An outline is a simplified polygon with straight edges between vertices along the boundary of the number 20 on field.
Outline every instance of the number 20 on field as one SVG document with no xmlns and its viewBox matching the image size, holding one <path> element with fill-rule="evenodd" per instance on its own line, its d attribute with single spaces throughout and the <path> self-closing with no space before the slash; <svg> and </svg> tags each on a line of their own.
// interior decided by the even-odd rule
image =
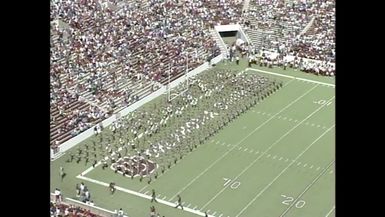
<svg viewBox="0 0 385 217">
<path fill-rule="evenodd" d="M 328 102 L 325 100 L 321 99 L 321 100 L 316 101 L 318 100 L 313 101 L 313 103 L 321 105 L 325 105 L 324 104 L 327 106 L 331 105 L 333 102 L 332 101 Z"/>
<path fill-rule="evenodd" d="M 282 204 L 289 205 L 291 204 L 294 199 L 295 198 L 288 196 L 284 195 L 280 195 L 285 198 L 282 202 Z M 300 208 L 304 207 L 304 206 L 306 202 L 302 200 L 299 200 L 294 204 L 296 208 Z"/>
</svg>

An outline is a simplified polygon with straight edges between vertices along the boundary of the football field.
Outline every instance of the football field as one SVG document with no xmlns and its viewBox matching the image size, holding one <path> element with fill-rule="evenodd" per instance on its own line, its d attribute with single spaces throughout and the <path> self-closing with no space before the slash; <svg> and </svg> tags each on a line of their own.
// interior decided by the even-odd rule
<svg viewBox="0 0 385 217">
<path fill-rule="evenodd" d="M 65 197 L 76 199 L 75 194 L 75 183 L 85 182 L 90 191 L 95 205 L 111 210 L 122 208 L 131 217 L 147 217 L 151 205 L 156 206 L 158 212 L 167 217 L 177 217 L 202 216 L 205 211 L 211 216 L 222 217 L 335 217 L 335 89 L 334 80 L 330 78 L 323 78 L 290 70 L 284 71 L 278 68 L 273 69 L 256 67 L 246 68 L 246 64 L 243 60 L 240 66 L 230 66 L 246 73 L 257 73 L 283 81 L 283 87 L 241 115 L 212 137 L 175 164 L 148 184 L 147 179 L 141 181 L 137 178 L 132 179 L 116 173 L 110 169 L 102 169 L 100 165 L 93 168 L 90 163 L 65 163 L 66 155 L 51 163 L 51 193 L 56 186 L 61 189 Z M 117 192 L 111 195 L 106 188 L 111 181 L 117 184 Z M 178 193 L 182 198 L 184 210 L 174 208 Z M 62 182 L 59 177 L 59 166 L 63 166 L 67 174 Z M 156 190 L 158 203 L 150 203 L 152 189 Z M 231 67 L 222 63 L 216 67 L 229 68 Z"/>
</svg>

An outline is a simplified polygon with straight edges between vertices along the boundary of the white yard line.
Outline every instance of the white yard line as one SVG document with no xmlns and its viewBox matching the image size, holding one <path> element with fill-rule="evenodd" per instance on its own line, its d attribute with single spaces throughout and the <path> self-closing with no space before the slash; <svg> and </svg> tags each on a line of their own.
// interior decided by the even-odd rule
<svg viewBox="0 0 385 217">
<path fill-rule="evenodd" d="M 335 207 L 334 205 L 333 208 L 329 211 L 325 217 L 327 217 L 334 211 Z"/>
<path fill-rule="evenodd" d="M 93 166 L 92 166 L 87 169 L 80 174 L 83 176 L 84 176 L 88 173 L 92 171 L 94 169 L 101 164 L 101 161 L 97 162 L 97 163 L 94 168 Z"/>
<path fill-rule="evenodd" d="M 258 161 L 261 157 L 278 143 L 285 137 L 288 135 L 305 121 L 311 117 L 317 112 L 325 106 L 327 104 L 324 104 L 322 105 L 310 114 L 300 122 L 298 123 L 283 135 L 277 140 L 268 147 L 265 151 L 261 153 L 261 155 L 257 158 L 249 165 L 245 168 L 234 178 L 231 180 L 236 180 L 245 172 Z M 203 206 L 202 209 L 204 208 L 210 203 L 224 191 L 227 187 L 226 185 L 221 191 L 220 191 Z M 333 96 L 332 98 L 327 101 L 330 101 L 335 97 Z M 291 165 L 295 162 L 293 162 L 288 165 L 289 166 Z M 299 158 L 297 157 L 295 160 L 296 160 Z M 269 153 L 268 157 L 270 155 Z"/>
<path fill-rule="evenodd" d="M 141 189 L 139 190 L 140 194 L 144 189 L 148 187 L 148 185 L 145 186 Z"/>
<path fill-rule="evenodd" d="M 300 194 L 289 206 L 280 216 L 281 217 L 283 217 L 293 206 L 314 184 L 318 181 L 321 176 L 325 174 L 328 169 L 334 164 L 335 160 L 329 163 L 329 164 L 324 170 L 320 172 L 318 176 L 314 179 L 313 180 Z"/>
<path fill-rule="evenodd" d="M 304 81 L 320 84 L 333 87 L 334 89 L 335 85 L 336 84 L 333 84 L 322 82 L 317 81 L 308 79 L 306 79 L 298 77 L 286 75 L 278 73 L 271 72 L 257 69 L 249 68 L 247 68 L 246 71 L 251 70 L 260 72 L 268 74 L 270 74 L 283 77 L 291 78 L 299 80 Z"/>
<path fill-rule="evenodd" d="M 245 140 L 253 134 L 259 129 L 272 120 L 276 116 L 281 113 L 296 102 L 306 95 L 318 86 L 319 85 L 315 85 L 315 86 L 311 88 L 303 94 L 293 101 L 287 105 L 260 125 L 257 127 L 251 132 L 236 144 L 226 152 L 220 157 L 217 159 L 211 164 L 203 171 L 197 176 L 193 179 L 185 186 L 174 195 L 171 199 L 174 199 L 177 195 L 181 193 L 198 179 L 203 175 L 210 169 L 218 162 L 226 156 L 234 149 Z"/>
<path fill-rule="evenodd" d="M 120 191 L 143 198 L 150 200 L 152 199 L 152 197 L 148 195 L 134 191 L 117 186 L 116 185 L 116 190 Z M 77 178 L 91 182 L 97 184 L 107 187 L 110 185 L 107 183 L 96 180 L 86 177 L 78 175 Z M 200 210 L 196 210 L 186 207 L 184 207 L 183 211 L 186 211 L 191 213 L 196 214 L 200 216 L 205 216 L 205 213 L 198 211 Z M 157 198 L 158 203 L 160 203 L 168 206 L 175 207 L 176 205 L 177 204 L 166 201 L 162 199 Z M 211 215 L 209 215 L 207 216 L 213 217 L 215 217 Z"/>
<path fill-rule="evenodd" d="M 296 160 L 292 162 L 281 171 L 275 178 L 258 193 L 239 213 L 234 217 L 239 217 L 253 202 L 269 188 L 284 172 L 297 160 L 311 147 L 321 138 L 334 127 L 334 125 L 329 128 L 316 139 L 294 159 Z"/>
</svg>

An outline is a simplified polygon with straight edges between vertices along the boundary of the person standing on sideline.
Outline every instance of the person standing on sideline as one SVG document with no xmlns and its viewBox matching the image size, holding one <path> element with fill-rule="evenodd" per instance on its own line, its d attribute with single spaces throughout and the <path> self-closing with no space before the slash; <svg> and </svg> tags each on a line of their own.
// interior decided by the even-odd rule
<svg viewBox="0 0 385 217">
<path fill-rule="evenodd" d="M 180 206 L 183 211 L 183 208 L 180 195 L 177 195 L 178 199 L 178 202 L 176 207 L 174 208 L 178 208 Z"/>
<path fill-rule="evenodd" d="M 62 182 L 65 176 L 64 168 L 62 167 L 60 167 L 60 171 L 59 172 L 61 180 Z"/>
<path fill-rule="evenodd" d="M 156 194 L 154 189 L 152 189 L 152 195 L 151 204 L 153 201 L 158 202 L 156 199 Z"/>
</svg>

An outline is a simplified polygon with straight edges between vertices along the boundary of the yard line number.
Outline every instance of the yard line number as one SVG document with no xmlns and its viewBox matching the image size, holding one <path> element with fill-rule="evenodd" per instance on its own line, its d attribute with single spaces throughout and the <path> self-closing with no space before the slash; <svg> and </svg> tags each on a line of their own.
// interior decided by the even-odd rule
<svg viewBox="0 0 385 217">
<path fill-rule="evenodd" d="M 331 101 L 327 103 L 327 100 L 321 99 L 322 100 L 314 101 L 312 102 L 316 104 L 322 105 L 326 104 L 326 106 L 328 106 L 332 104 L 334 102 Z"/>
<path fill-rule="evenodd" d="M 238 181 L 234 181 L 228 178 L 223 178 L 225 182 L 224 185 L 225 186 L 230 186 L 231 189 L 237 189 L 241 183 Z"/>
<path fill-rule="evenodd" d="M 280 195 L 285 198 L 282 202 L 282 204 L 286 205 L 290 205 L 292 201 L 293 203 L 294 199 L 295 198 L 288 196 L 284 195 Z M 303 208 L 306 203 L 304 200 L 299 200 L 295 203 L 295 207 L 298 208 Z"/>
</svg>

